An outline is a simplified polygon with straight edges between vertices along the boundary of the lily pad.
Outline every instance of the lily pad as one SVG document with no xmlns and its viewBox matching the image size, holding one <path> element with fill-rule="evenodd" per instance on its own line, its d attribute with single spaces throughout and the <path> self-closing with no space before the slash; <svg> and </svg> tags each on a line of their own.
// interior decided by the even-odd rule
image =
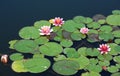
<svg viewBox="0 0 120 76">
<path fill-rule="evenodd" d="M 21 72 L 28 72 L 28 70 L 24 67 L 23 62 L 23 60 L 17 60 L 19 61 L 15 61 L 13 62 L 11 68 L 12 66 L 13 71 L 20 73 Z"/>
<path fill-rule="evenodd" d="M 92 58 L 90 60 L 90 64 L 97 64 L 98 63 L 98 59 Z"/>
<path fill-rule="evenodd" d="M 79 65 L 76 61 L 72 60 L 61 60 L 56 62 L 52 65 L 54 66 L 52 67 L 55 72 L 62 75 L 75 75 L 73 74 L 77 73 L 78 69 L 79 69 Z"/>
<path fill-rule="evenodd" d="M 93 19 L 89 17 L 86 17 L 84 21 L 85 24 L 89 24 L 89 23 L 93 22 Z"/>
<path fill-rule="evenodd" d="M 10 49 L 14 49 L 14 44 L 19 40 L 13 40 L 9 41 L 10 46 L 9 47 Z"/>
<path fill-rule="evenodd" d="M 120 76 L 120 72 L 116 72 L 118 73 L 114 73 L 110 76 Z"/>
<path fill-rule="evenodd" d="M 114 36 L 115 37 L 119 37 L 120 39 L 120 30 L 115 30 L 117 31 L 113 31 L 112 33 Z"/>
<path fill-rule="evenodd" d="M 62 46 L 60 44 L 53 42 L 49 42 L 47 43 L 46 43 L 43 45 L 39 47 L 39 51 L 43 54 L 49 56 L 55 56 L 60 54 L 63 50 Z"/>
<path fill-rule="evenodd" d="M 35 39 L 39 37 L 40 36 L 39 31 L 39 30 L 33 27 L 32 27 L 28 26 L 30 27 L 26 27 L 22 28 L 19 32 L 19 36 L 22 38 L 27 39 Z"/>
<path fill-rule="evenodd" d="M 101 24 L 105 24 L 106 20 L 102 19 L 101 19 L 97 21 L 99 22 L 97 23 Z"/>
<path fill-rule="evenodd" d="M 73 19 L 74 22 L 79 23 L 84 23 L 86 20 L 86 18 L 82 16 L 75 16 Z"/>
<path fill-rule="evenodd" d="M 118 44 L 120 44 L 120 39 L 115 39 L 115 43 Z"/>
<path fill-rule="evenodd" d="M 63 39 L 60 43 L 61 45 L 65 47 L 69 47 L 73 45 L 73 42 L 72 41 L 67 39 Z"/>
<path fill-rule="evenodd" d="M 51 24 L 49 21 L 45 20 L 39 20 L 41 21 L 36 21 L 34 24 L 34 26 L 38 29 L 39 29 L 43 26 L 50 26 Z"/>
<path fill-rule="evenodd" d="M 48 59 L 44 58 L 32 58 L 34 59 L 29 59 L 25 61 L 24 62 L 23 64 L 24 66 L 29 72 L 34 73 L 40 73 L 45 71 L 49 68 L 51 63 L 50 62 Z"/>
<path fill-rule="evenodd" d="M 53 58 L 55 59 L 53 60 L 57 61 L 66 59 L 66 56 L 64 55 L 59 55 Z"/>
<path fill-rule="evenodd" d="M 89 56 L 98 56 L 100 53 L 96 48 L 92 49 L 91 48 L 87 48 L 86 54 Z"/>
<path fill-rule="evenodd" d="M 113 10 L 112 13 L 114 15 L 120 15 L 120 10 Z"/>
<path fill-rule="evenodd" d="M 20 60 L 22 60 L 24 56 L 20 53 L 14 53 L 10 55 L 10 59 L 13 61 Z"/>
<path fill-rule="evenodd" d="M 115 66 L 111 66 L 107 68 L 108 71 L 112 73 L 118 72 L 120 70 Z"/>
<path fill-rule="evenodd" d="M 104 25 L 100 27 L 100 30 L 104 32 L 111 32 L 112 31 L 112 27 L 107 25 Z"/>
<path fill-rule="evenodd" d="M 102 66 L 109 66 L 110 64 L 110 62 L 106 60 L 102 61 L 99 61 L 99 65 Z"/>
<path fill-rule="evenodd" d="M 106 22 L 111 25 L 116 26 L 120 25 L 120 15 L 110 15 L 106 18 Z"/>
<path fill-rule="evenodd" d="M 90 28 L 96 29 L 100 27 L 101 25 L 100 24 L 96 22 L 91 22 L 93 23 L 88 24 L 87 27 Z"/>
<path fill-rule="evenodd" d="M 16 50 L 23 53 L 30 53 L 36 50 L 37 47 L 38 49 L 38 45 L 32 40 L 20 40 L 16 42 L 14 46 L 15 50 Z"/>
<path fill-rule="evenodd" d="M 88 48 L 84 47 L 82 47 L 78 49 L 78 54 L 81 55 L 86 56 L 86 49 Z"/>
<path fill-rule="evenodd" d="M 33 40 L 39 45 L 44 44 L 48 42 L 50 40 L 45 37 L 40 37 L 40 38 Z"/>
<path fill-rule="evenodd" d="M 113 59 L 115 62 L 120 63 L 120 56 L 115 56 Z"/>
<path fill-rule="evenodd" d="M 95 72 L 91 72 L 93 71 L 89 72 L 83 73 L 82 74 L 81 76 L 101 76 L 99 73 Z"/>
</svg>

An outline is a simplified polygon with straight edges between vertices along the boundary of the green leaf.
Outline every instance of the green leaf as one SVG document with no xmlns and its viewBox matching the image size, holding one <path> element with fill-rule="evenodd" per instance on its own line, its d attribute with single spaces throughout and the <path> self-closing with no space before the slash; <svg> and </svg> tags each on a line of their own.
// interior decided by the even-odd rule
<svg viewBox="0 0 120 76">
<path fill-rule="evenodd" d="M 86 49 L 88 48 L 84 47 L 82 47 L 78 49 L 78 54 L 81 55 L 86 56 Z"/>
<path fill-rule="evenodd" d="M 33 40 L 39 45 L 44 44 L 48 42 L 50 40 L 45 37 L 40 37 L 40 38 Z"/>
<path fill-rule="evenodd" d="M 110 64 L 110 62 L 106 60 L 102 61 L 99 61 L 99 65 L 102 66 L 109 66 Z"/>
<path fill-rule="evenodd" d="M 94 21 L 93 20 L 93 19 L 89 17 L 86 17 L 84 21 L 84 23 L 88 24 Z"/>
<path fill-rule="evenodd" d="M 39 20 L 41 21 L 36 21 L 34 24 L 34 26 L 38 29 L 39 29 L 43 26 L 50 26 L 51 24 L 49 21 L 45 20 Z"/>
<path fill-rule="evenodd" d="M 59 36 L 55 36 L 54 39 L 55 41 L 59 41 L 59 43 L 62 39 L 63 38 Z"/>
<path fill-rule="evenodd" d="M 99 54 L 98 57 L 98 59 L 102 61 L 107 60 L 108 61 L 112 60 L 112 56 L 108 54 L 103 54 L 105 55 Z"/>
<path fill-rule="evenodd" d="M 14 46 L 15 50 L 16 50 L 23 53 L 30 53 L 34 51 L 38 48 L 38 45 L 32 40 L 20 40 L 16 42 Z"/>
<path fill-rule="evenodd" d="M 113 41 L 117 44 L 120 44 L 120 39 L 115 39 L 115 41 Z"/>
<path fill-rule="evenodd" d="M 106 20 L 102 19 L 101 19 L 97 21 L 99 22 L 97 23 L 101 24 L 105 24 Z"/>
<path fill-rule="evenodd" d="M 82 16 L 75 16 L 73 19 L 74 22 L 79 23 L 84 23 L 86 20 L 86 18 Z"/>
<path fill-rule="evenodd" d="M 100 30 L 104 32 L 111 32 L 112 31 L 112 27 L 107 25 L 104 25 L 100 27 Z"/>
<path fill-rule="evenodd" d="M 87 25 L 89 29 L 90 28 L 96 29 L 99 28 L 101 25 L 100 24 L 96 22 L 93 22 Z"/>
<path fill-rule="evenodd" d="M 120 39 L 120 30 L 115 30 L 117 31 L 113 31 L 112 33 L 114 36 L 115 37 L 119 37 Z"/>
<path fill-rule="evenodd" d="M 55 59 L 53 60 L 57 61 L 66 59 L 66 56 L 62 55 L 59 55 L 53 58 Z"/>
<path fill-rule="evenodd" d="M 20 53 L 14 53 L 10 55 L 10 58 L 12 61 L 21 60 L 25 57 Z"/>
<path fill-rule="evenodd" d="M 120 15 L 120 10 L 113 10 L 112 13 L 114 15 Z"/>
<path fill-rule="evenodd" d="M 97 56 L 101 53 L 95 48 L 93 49 L 91 48 L 87 48 L 86 54 L 89 56 Z"/>
<path fill-rule="evenodd" d="M 13 65 L 11 66 L 13 71 L 20 73 L 21 72 L 28 72 L 28 70 L 24 67 L 23 62 L 23 60 L 17 60 L 19 61 L 15 61 L 11 64 Z"/>
<path fill-rule="evenodd" d="M 35 39 L 39 37 L 40 36 L 39 31 L 39 30 L 33 27 L 32 27 L 28 26 L 30 27 L 26 27 L 22 28 L 19 32 L 19 36 L 22 38 L 27 39 Z"/>
<path fill-rule="evenodd" d="M 33 56 L 33 58 L 44 58 L 44 55 L 39 53 L 35 53 Z"/>
<path fill-rule="evenodd" d="M 112 50 L 108 53 L 111 55 L 118 55 L 118 52 L 119 46 L 116 45 L 118 44 L 112 43 L 110 44 L 109 45 L 111 49 Z"/>
<path fill-rule="evenodd" d="M 120 64 L 116 64 L 116 67 L 120 69 Z"/>
<path fill-rule="evenodd" d="M 79 65 L 76 61 L 70 60 L 61 60 L 56 62 L 55 62 L 52 67 L 55 72 L 62 75 L 75 75 L 73 74 L 77 73 L 78 69 L 79 69 Z"/>
<path fill-rule="evenodd" d="M 62 27 L 65 31 L 71 32 L 75 32 L 73 31 L 77 30 L 76 25 L 75 27 L 76 23 L 74 21 L 70 20 L 69 20 L 67 21 L 66 21 Z"/>
<path fill-rule="evenodd" d="M 82 74 L 81 76 L 101 76 L 99 73 L 95 72 L 91 72 L 93 71 L 89 72 L 83 73 Z"/>
<path fill-rule="evenodd" d="M 110 76 L 120 76 L 120 72 L 115 72 L 117 73 L 114 73 Z"/>
<path fill-rule="evenodd" d="M 73 45 L 73 42 L 72 41 L 67 39 L 63 39 L 60 43 L 61 45 L 65 47 L 69 47 Z"/>
<path fill-rule="evenodd" d="M 79 58 L 73 59 L 79 63 L 80 67 L 79 69 L 83 69 L 84 68 L 88 65 L 89 65 L 90 62 L 88 58 L 84 56 L 81 55 Z"/>
<path fill-rule="evenodd" d="M 43 54 L 49 56 L 55 56 L 60 54 L 63 50 L 62 46 L 60 44 L 53 42 L 49 42 L 47 43 L 46 43 L 43 45 L 39 47 L 39 51 Z"/>
<path fill-rule="evenodd" d="M 45 71 L 49 68 L 51 63 L 50 62 L 48 59 L 44 58 L 32 58 L 34 59 L 29 59 L 27 60 L 23 63 L 25 68 L 30 72 L 33 73 L 40 73 Z"/>
<path fill-rule="evenodd" d="M 115 56 L 113 59 L 115 62 L 120 63 L 120 56 Z"/>
<path fill-rule="evenodd" d="M 120 25 L 120 15 L 109 15 L 108 17 L 107 15 L 106 21 L 108 24 L 116 26 Z"/>
<path fill-rule="evenodd" d="M 9 45 L 10 50 L 11 49 L 14 49 L 14 44 L 19 40 L 12 40 L 10 41 L 9 42 L 10 47 Z"/>
<path fill-rule="evenodd" d="M 97 64 L 98 63 L 98 59 L 92 58 L 90 60 L 90 64 Z"/>
<path fill-rule="evenodd" d="M 106 69 L 111 73 L 114 73 L 119 71 L 119 69 L 115 66 L 111 66 Z"/>
</svg>

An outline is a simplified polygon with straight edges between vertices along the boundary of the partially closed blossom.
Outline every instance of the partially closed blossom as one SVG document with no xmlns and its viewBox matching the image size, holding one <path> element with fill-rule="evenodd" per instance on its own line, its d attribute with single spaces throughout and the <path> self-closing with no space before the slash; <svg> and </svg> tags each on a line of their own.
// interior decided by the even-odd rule
<svg viewBox="0 0 120 76">
<path fill-rule="evenodd" d="M 57 17 L 56 16 L 54 20 L 53 18 L 53 25 L 58 26 L 62 26 L 64 23 L 63 18 Z"/>
<path fill-rule="evenodd" d="M 83 34 L 87 34 L 89 30 L 88 28 L 84 27 L 80 29 L 80 32 Z"/>
<path fill-rule="evenodd" d="M 1 62 L 3 63 L 7 63 L 8 61 L 8 55 L 4 54 L 6 55 L 2 55 L 1 58 Z"/>
<path fill-rule="evenodd" d="M 38 30 L 40 31 L 40 35 L 50 35 L 50 33 L 54 30 L 49 27 L 51 26 L 43 26 Z"/>
<path fill-rule="evenodd" d="M 100 44 L 98 49 L 101 53 L 102 54 L 106 54 L 112 49 L 108 46 L 110 45 L 105 44 L 101 44 L 101 46 Z"/>
</svg>

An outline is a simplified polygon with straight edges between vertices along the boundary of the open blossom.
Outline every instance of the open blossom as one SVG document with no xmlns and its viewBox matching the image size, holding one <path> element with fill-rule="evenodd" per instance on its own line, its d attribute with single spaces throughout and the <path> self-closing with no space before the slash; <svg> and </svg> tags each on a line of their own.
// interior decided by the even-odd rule
<svg viewBox="0 0 120 76">
<path fill-rule="evenodd" d="M 7 63 L 8 61 L 8 55 L 4 54 L 6 55 L 2 55 L 1 58 L 1 62 L 3 63 Z"/>
<path fill-rule="evenodd" d="M 83 34 L 87 34 L 89 30 L 88 28 L 84 27 L 80 29 L 80 32 Z"/>
<path fill-rule="evenodd" d="M 54 17 L 56 18 L 52 19 L 53 21 L 53 25 L 58 26 L 62 26 L 64 23 L 63 18 L 58 17 Z"/>
<path fill-rule="evenodd" d="M 54 30 L 49 28 L 51 27 L 49 26 L 43 26 L 38 30 L 40 31 L 40 35 L 50 35 L 50 33 Z"/>
<path fill-rule="evenodd" d="M 101 44 L 101 46 L 100 44 L 98 49 L 101 53 L 102 54 L 106 54 L 112 49 L 108 46 L 110 45 L 105 44 Z"/>
</svg>

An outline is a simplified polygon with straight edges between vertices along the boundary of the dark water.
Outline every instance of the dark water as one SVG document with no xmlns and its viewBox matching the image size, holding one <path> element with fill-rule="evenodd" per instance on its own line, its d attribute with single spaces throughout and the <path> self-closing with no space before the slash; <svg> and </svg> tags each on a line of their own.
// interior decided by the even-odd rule
<svg viewBox="0 0 120 76">
<path fill-rule="evenodd" d="M 13 39 L 19 39 L 18 32 L 22 27 L 29 25 L 33 25 L 34 22 L 38 20 L 43 19 L 49 20 L 51 18 L 57 17 L 59 16 L 64 18 L 64 20 L 70 19 L 74 17 L 75 16 L 80 15 L 92 17 L 94 15 L 99 13 L 102 14 L 106 15 L 111 14 L 111 11 L 115 9 L 120 9 L 120 0 L 0 0 L 0 52 L 3 53 L 10 53 L 10 49 L 8 47 L 8 41 L 12 40 Z M 10 67 L 10 64 L 6 65 L 4 65 L 0 63 L 0 76 L 36 76 L 58 76 L 60 75 L 56 75 L 51 69 L 46 72 L 39 74 L 21 73 L 19 74 L 12 71 Z M 109 76 L 108 73 L 104 73 L 103 75 Z M 80 75 L 75 75 L 78 76 Z"/>
</svg>

